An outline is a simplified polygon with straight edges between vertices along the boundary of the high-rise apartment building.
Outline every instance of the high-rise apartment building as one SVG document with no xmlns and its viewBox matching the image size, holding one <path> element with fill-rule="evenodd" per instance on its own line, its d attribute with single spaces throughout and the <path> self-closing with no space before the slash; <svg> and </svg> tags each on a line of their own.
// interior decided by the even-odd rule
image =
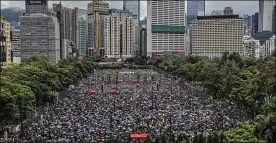
<svg viewBox="0 0 276 143">
<path fill-rule="evenodd" d="M 272 54 L 275 50 L 275 35 L 273 35 L 270 39 L 266 40 L 264 47 L 262 50 L 262 56 L 265 57 L 273 55 Z"/>
<path fill-rule="evenodd" d="M 272 18 L 273 8 L 275 4 L 275 0 L 259 0 L 259 19 L 258 24 L 259 22 L 258 32 L 267 31 L 272 31 Z"/>
<path fill-rule="evenodd" d="M 12 51 L 13 55 L 12 53 L 13 58 L 13 62 L 18 63 L 22 62 L 21 61 L 21 57 L 20 46 L 21 48 L 20 43 L 20 29 L 18 28 L 13 28 L 12 31 L 12 35 L 11 33 L 12 37 Z"/>
<path fill-rule="evenodd" d="M 243 53 L 243 18 L 239 18 L 239 15 L 216 15 L 214 16 L 198 16 L 196 21 L 193 25 L 193 33 L 192 50 L 192 54 L 195 55 L 211 57 L 221 57 L 224 52 L 236 52 L 242 55 Z"/>
<path fill-rule="evenodd" d="M 0 62 L 4 64 L 6 64 L 10 62 L 11 62 L 12 59 L 11 54 L 11 43 L 10 30 L 11 32 L 10 28 L 10 24 L 2 15 L 0 18 L 0 57 L 1 55 L 0 60 Z"/>
<path fill-rule="evenodd" d="M 251 39 L 244 40 L 243 43 L 244 43 L 243 46 L 244 50 L 243 48 L 244 54 L 242 54 L 246 57 L 254 57 L 259 58 L 260 56 L 260 45 L 259 40 L 257 40 L 250 38 Z"/>
<path fill-rule="evenodd" d="M 180 0 L 178 1 L 147 1 L 147 52 L 147 56 L 155 57 L 163 54 L 167 52 L 174 53 L 185 53 L 185 27 L 187 24 L 185 12 L 185 0 Z"/>
<path fill-rule="evenodd" d="M 122 42 L 122 57 L 125 58 L 131 57 L 135 55 L 135 51 L 137 47 L 134 47 L 135 39 L 135 26 L 134 21 L 132 17 L 133 16 L 128 16 L 124 17 L 121 17 L 121 21 L 122 25 L 121 24 L 122 38 L 121 36 Z"/>
<path fill-rule="evenodd" d="M 135 24 L 138 25 L 139 25 L 140 19 L 140 0 L 123 0 L 123 9 L 126 10 L 127 10 L 132 13 L 132 16 Z"/>
<path fill-rule="evenodd" d="M 76 46 L 77 44 L 78 54 L 79 58 L 84 58 L 86 57 L 87 47 L 87 10 L 82 9 L 78 9 L 77 12 L 77 39 Z"/>
<path fill-rule="evenodd" d="M 258 31 L 258 22 L 259 18 L 257 17 L 259 17 L 259 13 L 254 13 L 256 14 L 252 15 L 252 31 L 251 29 L 252 34 L 250 35 L 254 36 Z"/>
<path fill-rule="evenodd" d="M 104 48 L 105 50 L 104 43 L 104 18 L 109 15 L 109 4 L 100 0 L 96 0 L 89 3 L 88 4 L 88 9 L 87 7 L 88 13 L 88 55 L 93 55 L 97 57 L 98 56 L 103 57 L 104 55 Z M 89 54 L 90 52 L 95 53 L 95 54 Z M 97 47 L 98 49 L 96 50 L 93 48 Z M 95 22 L 96 20 L 97 22 L 97 23 Z"/>
<path fill-rule="evenodd" d="M 41 14 L 47 14 L 48 12 L 48 0 L 25 0 L 25 7 L 26 13 L 27 15 L 32 14 L 40 13 Z"/>
<path fill-rule="evenodd" d="M 109 58 L 125 58 L 134 56 L 135 52 L 135 23 L 132 16 L 130 11 L 125 10 L 111 9 L 110 11 L 110 15 L 105 17 L 104 25 L 105 27 L 104 36 L 105 42 L 104 40 L 105 46 L 105 56 Z"/>
<path fill-rule="evenodd" d="M 120 58 L 122 53 L 121 52 L 121 29 L 120 24 L 121 20 L 119 19 L 122 17 L 114 15 L 106 16 L 104 22 L 105 29 L 104 27 L 104 37 L 105 53 L 105 57 L 110 58 Z"/>
<path fill-rule="evenodd" d="M 20 29 L 20 34 L 21 56 L 21 60 L 23 61 L 35 56 L 45 56 L 52 62 L 57 64 L 60 59 L 60 37 L 59 26 L 58 21 L 56 17 L 49 16 L 41 14 L 32 14 L 34 15 L 26 16 L 21 16 L 20 19 L 21 24 Z"/>
</svg>

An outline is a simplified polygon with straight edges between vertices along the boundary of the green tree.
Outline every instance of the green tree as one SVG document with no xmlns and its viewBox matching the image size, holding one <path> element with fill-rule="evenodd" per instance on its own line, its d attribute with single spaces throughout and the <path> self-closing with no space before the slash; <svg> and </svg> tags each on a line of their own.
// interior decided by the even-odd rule
<svg viewBox="0 0 276 143">
<path fill-rule="evenodd" d="M 225 138 L 225 142 L 229 143 L 230 142 L 249 142 L 247 143 L 252 142 L 250 143 L 255 142 L 263 142 L 260 140 L 255 136 L 253 130 L 254 132 L 254 126 L 251 124 L 247 122 L 242 122 L 244 123 L 240 123 L 239 122 L 238 127 L 226 132 L 225 134 L 224 132 Z"/>
</svg>

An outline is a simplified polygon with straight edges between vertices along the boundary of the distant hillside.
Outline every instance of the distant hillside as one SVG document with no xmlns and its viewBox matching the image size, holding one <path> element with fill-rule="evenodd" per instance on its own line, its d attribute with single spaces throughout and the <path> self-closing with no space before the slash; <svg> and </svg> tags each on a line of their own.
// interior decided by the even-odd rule
<svg viewBox="0 0 276 143">
<path fill-rule="evenodd" d="M 24 11 L 19 8 L 14 7 L 12 8 L 7 8 L 1 9 L 1 16 L 4 16 L 6 20 L 10 21 L 10 22 L 14 21 L 18 22 L 19 21 L 19 17 L 22 13 Z"/>
<path fill-rule="evenodd" d="M 1 9 L 1 16 L 4 16 L 6 20 L 11 21 L 9 22 L 16 21 L 14 22 L 19 22 L 19 18 L 24 11 L 25 10 L 23 10 L 18 7 L 10 7 L 12 8 L 7 8 Z M 50 8 L 48 14 L 49 15 L 51 14 L 52 8 Z"/>
</svg>

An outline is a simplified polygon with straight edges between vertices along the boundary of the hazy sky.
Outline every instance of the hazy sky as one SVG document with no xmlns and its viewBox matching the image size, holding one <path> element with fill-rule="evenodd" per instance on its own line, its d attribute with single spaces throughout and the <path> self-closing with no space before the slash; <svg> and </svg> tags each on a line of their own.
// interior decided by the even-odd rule
<svg viewBox="0 0 276 143">
<path fill-rule="evenodd" d="M 206 1 L 206 14 L 210 14 L 212 10 L 222 10 L 225 8 L 223 7 L 229 6 L 233 7 L 235 15 L 236 14 L 242 15 L 245 14 L 253 14 L 256 12 L 258 12 L 258 1 L 219 1 L 213 0 L 211 1 Z M 73 8 L 74 7 L 78 7 L 83 9 L 87 9 L 87 3 L 90 1 L 63 1 L 62 4 L 67 7 Z M 21 1 L 3 1 L 1 0 L 1 8 L 12 7 L 19 7 L 24 9 L 25 5 L 25 3 L 23 0 Z M 147 1 L 145 1 L 141 0 L 141 10 L 140 8 L 141 14 L 141 19 L 146 16 L 147 12 Z M 111 1 L 110 8 L 122 8 L 122 1 Z M 57 3 L 60 1 L 49 1 L 49 7 L 51 7 L 53 3 Z"/>
</svg>

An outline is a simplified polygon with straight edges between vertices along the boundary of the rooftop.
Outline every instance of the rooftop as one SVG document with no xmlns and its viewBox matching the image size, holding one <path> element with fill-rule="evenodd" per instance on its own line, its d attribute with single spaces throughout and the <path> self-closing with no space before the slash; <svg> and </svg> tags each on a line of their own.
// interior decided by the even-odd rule
<svg viewBox="0 0 276 143">
<path fill-rule="evenodd" d="M 197 20 L 201 20 L 214 19 L 243 19 L 238 16 L 240 15 L 210 15 L 208 16 L 197 16 Z"/>
</svg>

